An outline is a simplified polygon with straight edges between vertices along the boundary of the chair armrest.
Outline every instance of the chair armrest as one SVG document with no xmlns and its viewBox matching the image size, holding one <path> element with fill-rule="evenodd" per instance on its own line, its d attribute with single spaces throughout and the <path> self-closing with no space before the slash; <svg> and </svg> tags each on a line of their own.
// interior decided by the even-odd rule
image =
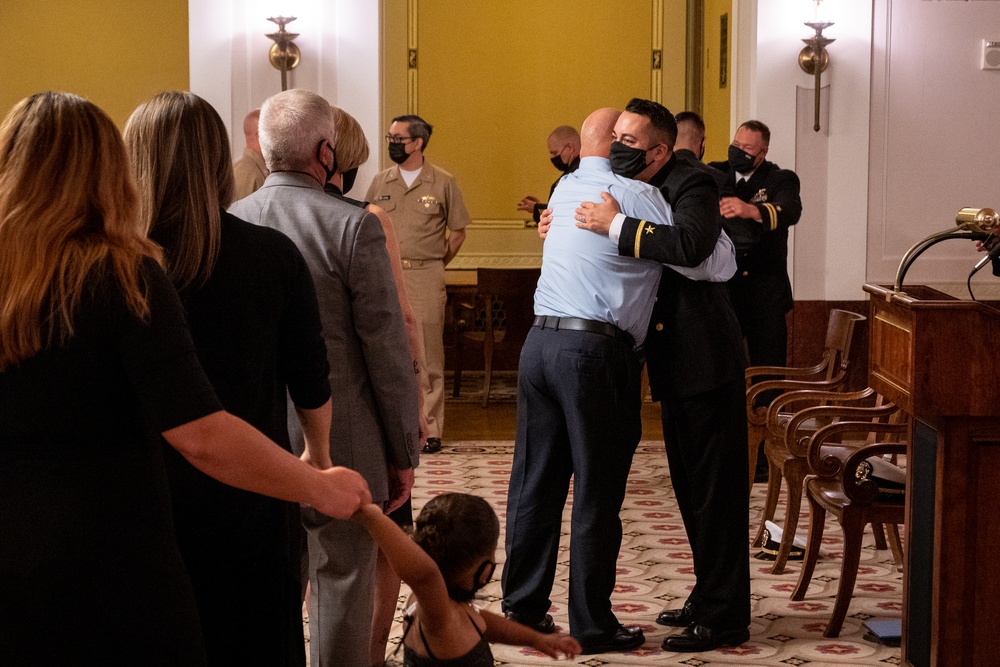
<svg viewBox="0 0 1000 667">
<path fill-rule="evenodd" d="M 858 403 L 876 394 L 875 390 L 870 387 L 863 390 L 851 392 L 834 391 L 806 390 L 791 391 L 776 397 L 768 407 L 768 419 L 769 423 L 775 419 L 778 414 L 785 413 L 798 412 L 798 410 L 793 410 L 789 407 L 796 403 L 807 401 L 811 402 L 820 401 L 819 407 L 833 407 L 848 403 Z"/>
<path fill-rule="evenodd" d="M 749 386 L 751 378 L 763 375 L 777 375 L 786 378 L 792 377 L 798 378 L 818 375 L 827 369 L 829 365 L 828 361 L 825 359 L 813 367 L 794 367 L 772 366 L 754 366 L 748 367 L 745 371 L 745 377 Z"/>
<path fill-rule="evenodd" d="M 839 457 L 831 454 L 824 455 L 822 450 L 827 440 L 840 436 L 846 433 L 878 433 L 906 435 L 908 431 L 908 424 L 891 424 L 872 422 L 839 422 L 823 427 L 811 436 L 808 444 L 807 461 L 812 473 L 820 477 L 831 478 L 839 475 L 844 468 L 845 461 Z M 877 443 L 873 445 L 863 445 L 859 449 L 881 445 L 899 443 Z M 843 442 L 837 445 L 844 446 Z M 905 445 L 902 451 L 905 453 Z"/>
<path fill-rule="evenodd" d="M 767 421 L 767 408 L 763 407 L 755 408 L 754 403 L 757 396 L 762 393 L 768 391 L 779 390 L 783 394 L 791 391 L 802 390 L 815 390 L 819 391 L 835 389 L 843 384 L 846 380 L 846 373 L 842 372 L 830 380 L 814 381 L 790 380 L 770 380 L 757 383 L 746 391 L 748 422 L 762 427 Z"/>
<path fill-rule="evenodd" d="M 790 391 L 775 398 L 766 409 L 765 423 L 767 431 L 776 437 L 784 439 L 792 417 L 804 409 L 828 406 L 832 404 L 861 401 L 873 394 L 875 390 L 868 389 L 858 392 L 851 392 L 808 390 L 802 390 Z M 805 403 L 807 405 L 796 405 Z"/>
<path fill-rule="evenodd" d="M 797 456 L 803 457 L 807 456 L 809 449 L 809 440 L 821 429 L 814 429 L 800 436 L 798 432 L 801 426 L 809 420 L 821 421 L 825 419 L 839 423 L 876 425 L 882 423 L 873 420 L 885 418 L 898 412 L 898 408 L 894 403 L 881 406 L 873 407 L 849 406 L 822 406 L 807 408 L 794 414 L 787 424 L 785 442 L 789 451 Z"/>
<path fill-rule="evenodd" d="M 859 479 L 857 472 L 860 465 L 863 461 L 873 456 L 881 456 L 885 454 L 906 454 L 906 443 L 894 442 L 883 442 L 866 445 L 853 452 L 845 461 L 842 481 L 845 493 L 853 501 L 863 503 L 873 503 L 879 496 L 879 487 L 875 480 L 868 478 Z"/>
</svg>

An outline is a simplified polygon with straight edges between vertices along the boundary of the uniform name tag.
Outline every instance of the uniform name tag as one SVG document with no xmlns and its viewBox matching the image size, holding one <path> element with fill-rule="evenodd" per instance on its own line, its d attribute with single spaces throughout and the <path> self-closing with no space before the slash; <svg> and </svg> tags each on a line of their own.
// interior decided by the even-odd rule
<svg viewBox="0 0 1000 667">
<path fill-rule="evenodd" d="M 378 201 L 386 201 L 391 199 L 391 195 L 385 194 L 387 195 L 382 195 L 378 197 Z"/>
</svg>

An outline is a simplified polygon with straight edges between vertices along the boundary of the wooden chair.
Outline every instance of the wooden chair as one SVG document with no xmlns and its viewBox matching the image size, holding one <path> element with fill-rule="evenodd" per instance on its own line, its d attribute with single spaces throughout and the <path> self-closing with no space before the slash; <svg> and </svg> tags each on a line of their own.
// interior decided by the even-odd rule
<svg viewBox="0 0 1000 667">
<path fill-rule="evenodd" d="M 759 444 L 767 434 L 768 404 L 761 404 L 761 397 L 798 390 L 829 390 L 841 388 L 846 382 L 850 358 L 851 344 L 855 327 L 858 323 L 866 320 L 865 316 L 835 308 L 830 313 L 822 358 L 816 365 L 809 367 L 754 366 L 746 369 L 749 470 L 749 485 L 752 490 Z M 775 375 L 782 379 L 773 379 Z"/>
<path fill-rule="evenodd" d="M 754 545 L 762 546 L 765 521 L 773 520 L 779 498 L 782 481 L 786 484 L 787 497 L 782 538 L 771 572 L 775 574 L 782 574 L 793 545 L 799 519 L 804 480 L 809 471 L 807 456 L 809 438 L 824 426 L 846 420 L 858 421 L 885 422 L 898 411 L 895 406 L 886 404 L 871 388 L 856 392 L 843 392 L 802 390 L 784 394 L 773 400 L 768 413 L 768 436 L 764 443 L 769 465 L 768 491 Z M 883 534 L 880 544 L 886 544 Z M 838 446 L 830 442 L 831 449 Z"/>
<path fill-rule="evenodd" d="M 876 481 L 859 474 L 859 469 L 869 457 L 906 454 L 906 442 L 877 442 L 888 435 L 905 436 L 908 429 L 903 412 L 895 423 L 845 422 L 823 427 L 809 439 L 807 460 L 813 475 L 807 478 L 805 486 L 810 509 L 809 530 L 805 558 L 797 586 L 790 597 L 798 602 L 804 598 L 814 571 L 822 539 L 827 511 L 833 513 L 841 524 L 844 540 L 844 554 L 837 594 L 831 618 L 823 634 L 829 638 L 839 636 L 852 597 L 859 564 L 864 528 L 867 523 L 891 527 L 893 554 L 898 566 L 903 560 L 902 550 L 898 540 L 898 526 L 905 520 L 905 501 L 902 495 L 884 496 Z M 843 442 L 832 451 L 828 443 L 849 433 L 868 434 L 868 438 L 855 447 L 845 457 Z"/>
<path fill-rule="evenodd" d="M 461 313 L 456 321 L 456 366 L 454 375 L 453 396 L 458 397 L 461 386 L 464 347 L 468 343 L 482 346 L 484 358 L 484 376 L 482 408 L 488 405 L 494 357 L 501 348 L 512 348 L 519 351 L 532 325 L 533 319 L 533 296 L 540 274 L 540 269 L 500 269 L 478 268 L 477 273 L 477 289 L 473 302 L 460 304 Z M 483 314 L 483 326 L 481 330 L 474 324 L 478 314 Z M 502 306 L 502 318 L 498 313 L 498 306 Z"/>
</svg>

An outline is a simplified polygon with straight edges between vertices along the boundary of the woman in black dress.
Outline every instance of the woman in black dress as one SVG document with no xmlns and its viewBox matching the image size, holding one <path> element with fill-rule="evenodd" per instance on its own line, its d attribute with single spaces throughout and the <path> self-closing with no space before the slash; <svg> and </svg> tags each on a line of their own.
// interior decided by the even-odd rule
<svg viewBox="0 0 1000 667">
<path fill-rule="evenodd" d="M 228 136 L 221 118 L 205 100 L 189 92 L 164 92 L 137 107 L 125 127 L 124 137 L 140 193 L 142 216 L 152 238 L 163 247 L 167 273 L 181 296 L 198 356 L 223 406 L 289 450 L 286 389 L 303 424 L 312 461 L 329 468 L 330 393 L 328 366 L 316 296 L 308 267 L 293 242 L 278 231 L 241 221 L 225 211 L 233 197 L 233 174 Z M 171 448 L 165 450 L 178 543 L 192 580 L 210 665 L 305 665 L 299 562 L 302 529 L 297 505 L 229 487 L 198 471 Z"/>
<path fill-rule="evenodd" d="M 139 223 L 139 204 L 121 137 L 109 117 L 87 100 L 64 93 L 40 93 L 18 103 L 0 125 L 0 655 L 4 664 L 204 665 L 205 657 L 191 588 L 174 539 L 160 435 L 202 471 L 234 486 L 313 506 L 334 517 L 347 517 L 371 497 L 361 477 L 345 468 L 317 471 L 283 450 L 244 421 L 223 410 L 198 361 L 177 294 L 159 265 L 160 250 Z"/>
</svg>

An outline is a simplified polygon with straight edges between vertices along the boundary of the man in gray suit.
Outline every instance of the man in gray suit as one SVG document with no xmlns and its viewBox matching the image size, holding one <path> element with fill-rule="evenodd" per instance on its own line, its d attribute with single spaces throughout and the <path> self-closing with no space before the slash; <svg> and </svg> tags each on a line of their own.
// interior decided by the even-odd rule
<svg viewBox="0 0 1000 667">
<path fill-rule="evenodd" d="M 320 468 L 341 464 L 360 472 L 368 483 L 374 501 L 391 509 L 408 497 L 418 459 L 418 411 L 416 382 L 381 225 L 374 215 L 327 195 L 322 188 L 336 168 L 334 161 L 335 130 L 331 107 L 324 98 L 304 90 L 292 90 L 272 96 L 263 104 L 260 121 L 260 141 L 270 174 L 261 189 L 230 207 L 234 216 L 284 232 L 299 246 L 309 266 L 316 287 L 330 367 L 330 384 L 334 388 L 329 460 L 310 462 Z M 302 517 L 308 533 L 310 596 L 310 660 L 313 667 L 368 667 L 375 564 L 378 550 L 365 529 L 349 521 L 331 519 L 306 507 Z"/>
</svg>

